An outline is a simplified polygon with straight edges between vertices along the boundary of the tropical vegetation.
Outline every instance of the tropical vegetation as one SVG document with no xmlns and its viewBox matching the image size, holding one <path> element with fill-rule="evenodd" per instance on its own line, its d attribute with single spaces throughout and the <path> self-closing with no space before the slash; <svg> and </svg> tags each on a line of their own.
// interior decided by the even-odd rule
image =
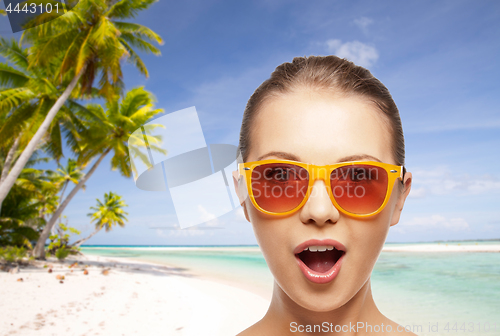
<svg viewBox="0 0 500 336">
<path fill-rule="evenodd" d="M 109 167 L 127 177 L 132 175 L 127 144 L 129 135 L 163 110 L 154 107 L 156 101 L 154 95 L 142 86 L 126 90 L 123 79 L 122 67 L 124 61 L 133 64 L 143 76 L 150 76 L 138 52 L 161 54 L 156 44 L 163 44 L 161 37 L 149 28 L 130 21 L 140 12 L 149 8 L 156 0 L 81 0 L 64 15 L 43 24 L 25 30 L 18 41 L 0 38 L 0 56 L 6 60 L 0 64 L 0 247 L 23 249 L 39 259 L 44 259 L 46 252 L 64 258 L 67 253 L 76 253 L 79 246 L 104 227 L 108 232 L 114 225 L 123 226 L 126 221 L 125 202 L 113 192 L 106 193 L 103 200 L 98 203 L 90 217 L 97 228 L 90 236 L 69 244 L 69 234 L 78 232 L 60 221 L 65 209 L 80 189 L 84 188 L 89 179 L 105 159 L 109 160 Z M 42 169 L 41 163 L 48 163 L 57 169 Z M 47 239 L 50 243 L 47 251 Z"/>
<path fill-rule="evenodd" d="M 104 228 L 106 232 L 111 231 L 114 226 L 117 225 L 124 228 L 128 213 L 122 209 L 127 206 L 122 198 L 118 195 L 112 192 L 108 193 L 105 193 L 103 202 L 97 198 L 97 206 L 90 209 L 95 210 L 87 215 L 91 217 L 91 222 L 95 222 L 95 231 L 85 238 L 81 239 L 70 245 L 70 248 L 74 246 L 78 247 L 81 245 Z"/>
</svg>

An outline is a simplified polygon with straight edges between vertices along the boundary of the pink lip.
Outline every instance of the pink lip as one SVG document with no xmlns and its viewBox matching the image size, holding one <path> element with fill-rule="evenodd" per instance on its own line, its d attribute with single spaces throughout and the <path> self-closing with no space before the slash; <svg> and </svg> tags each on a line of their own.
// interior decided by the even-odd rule
<svg viewBox="0 0 500 336">
<path fill-rule="evenodd" d="M 294 250 L 295 257 L 297 261 L 299 267 L 302 272 L 307 279 L 312 282 L 319 284 L 323 284 L 327 283 L 331 281 L 338 275 L 346 250 L 343 244 L 331 239 L 323 240 L 312 239 L 298 245 Z M 304 264 L 304 262 L 296 255 L 301 252 L 306 248 L 310 246 L 326 246 L 331 245 L 336 249 L 344 252 L 344 254 L 342 255 L 331 269 L 324 273 L 320 273 L 312 270 Z"/>
</svg>

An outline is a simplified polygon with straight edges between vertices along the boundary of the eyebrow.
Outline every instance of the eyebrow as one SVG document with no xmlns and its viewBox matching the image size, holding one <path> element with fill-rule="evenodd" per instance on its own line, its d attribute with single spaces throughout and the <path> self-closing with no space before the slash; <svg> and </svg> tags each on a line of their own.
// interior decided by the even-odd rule
<svg viewBox="0 0 500 336">
<path fill-rule="evenodd" d="M 258 161 L 262 160 L 267 157 L 272 156 L 278 157 L 282 159 L 300 162 L 302 162 L 299 157 L 291 153 L 277 151 L 273 151 L 268 153 L 267 153 L 259 157 L 257 160 Z M 373 156 L 366 154 L 359 154 L 357 155 L 352 155 L 341 158 L 338 162 L 359 161 L 368 159 L 373 161 L 382 162 L 381 160 Z"/>
<path fill-rule="evenodd" d="M 373 161 L 382 162 L 382 161 L 375 157 L 367 154 L 358 154 L 360 155 L 355 155 L 347 156 L 343 158 L 340 159 L 339 162 L 356 161 L 358 161 L 368 159 Z"/>
<path fill-rule="evenodd" d="M 256 160 L 259 161 L 269 156 L 273 156 L 281 158 L 287 160 L 296 161 L 301 162 L 301 161 L 298 156 L 295 155 L 290 153 L 277 151 L 272 151 L 261 156 Z"/>
</svg>

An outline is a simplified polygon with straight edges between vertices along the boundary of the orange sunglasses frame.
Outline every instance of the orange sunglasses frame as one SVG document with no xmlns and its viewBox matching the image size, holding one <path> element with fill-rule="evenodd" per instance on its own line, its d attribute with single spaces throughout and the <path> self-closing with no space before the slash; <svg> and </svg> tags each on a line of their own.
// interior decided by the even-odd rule
<svg viewBox="0 0 500 336">
<path fill-rule="evenodd" d="M 372 216 L 381 212 L 386 205 L 391 196 L 395 181 L 399 178 L 402 182 L 404 167 L 375 161 L 352 161 L 329 165 L 320 166 L 296 161 L 271 159 L 242 163 L 238 164 L 239 177 L 243 176 L 245 181 L 247 191 L 254 206 L 261 212 L 272 215 L 288 215 L 297 211 L 306 203 L 308 199 L 315 181 L 319 179 L 323 180 L 330 198 L 335 207 L 343 213 L 356 218 L 362 218 Z M 308 188 L 304 198 L 298 206 L 291 210 L 284 212 L 277 213 L 268 211 L 260 207 L 255 200 L 251 186 L 251 178 L 253 170 L 258 166 L 272 163 L 283 163 L 295 165 L 307 170 L 309 175 Z M 359 164 L 373 166 L 382 168 L 387 172 L 388 180 L 388 185 L 385 197 L 381 206 L 374 212 L 366 214 L 357 214 L 349 212 L 342 208 L 337 202 L 334 197 L 331 189 L 330 176 L 335 169 L 351 165 L 361 165 Z"/>
</svg>

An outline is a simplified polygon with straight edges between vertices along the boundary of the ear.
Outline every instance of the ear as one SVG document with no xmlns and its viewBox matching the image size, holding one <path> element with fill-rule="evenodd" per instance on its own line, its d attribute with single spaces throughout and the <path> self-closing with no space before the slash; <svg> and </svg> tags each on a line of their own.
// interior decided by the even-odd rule
<svg viewBox="0 0 500 336">
<path fill-rule="evenodd" d="M 246 186 L 244 184 L 244 179 L 240 176 L 238 171 L 232 171 L 233 181 L 234 186 L 236 194 L 237 194 L 240 204 L 243 208 L 244 214 L 246 219 L 250 222 L 247 210 L 245 201 L 247 194 Z"/>
<path fill-rule="evenodd" d="M 398 191 L 400 195 L 399 195 L 394 211 L 391 222 L 391 226 L 395 225 L 399 222 L 401 214 L 405 201 L 409 194 L 411 189 L 412 179 L 412 175 L 410 172 L 406 172 L 404 178 L 404 188 L 402 192 Z"/>
</svg>

